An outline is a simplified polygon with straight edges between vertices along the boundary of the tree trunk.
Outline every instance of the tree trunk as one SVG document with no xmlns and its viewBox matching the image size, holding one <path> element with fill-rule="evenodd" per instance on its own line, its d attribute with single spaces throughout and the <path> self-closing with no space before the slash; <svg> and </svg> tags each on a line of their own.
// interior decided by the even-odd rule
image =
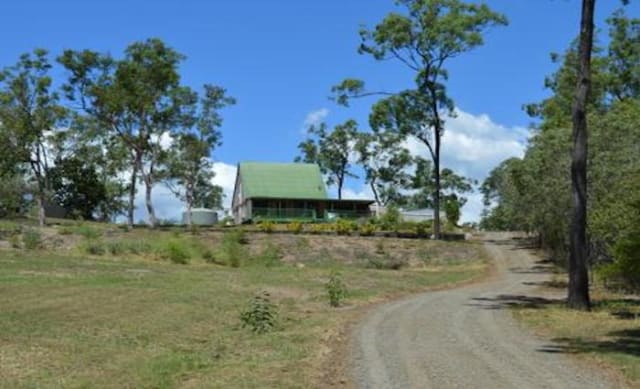
<svg viewBox="0 0 640 389">
<path fill-rule="evenodd" d="M 342 198 L 342 193 L 343 179 L 341 176 L 338 180 L 338 199 L 341 200 Z"/>
<path fill-rule="evenodd" d="M 38 223 L 40 227 L 44 227 L 46 222 L 45 205 L 45 199 L 44 190 L 42 187 L 39 191 L 37 198 L 38 216 Z"/>
<path fill-rule="evenodd" d="M 435 239 L 440 239 L 441 235 L 440 214 L 440 194 L 441 190 L 440 175 L 440 148 L 441 132 L 439 128 L 435 128 L 435 138 L 434 165 L 435 188 L 434 197 L 434 213 L 433 234 Z"/>
<path fill-rule="evenodd" d="M 132 167 L 132 171 L 130 181 L 129 198 L 128 205 L 127 224 L 130 230 L 134 225 L 135 196 L 136 194 L 136 188 L 138 168 L 138 162 L 136 158 Z"/>
<path fill-rule="evenodd" d="M 187 203 L 186 222 L 187 226 L 191 227 L 193 222 L 192 221 L 192 205 L 193 201 L 188 199 L 187 202 Z"/>
<path fill-rule="evenodd" d="M 147 174 L 143 174 L 143 179 L 145 183 L 145 202 L 148 214 L 148 219 L 149 227 L 154 229 L 157 224 L 157 221 L 152 203 L 152 197 L 151 199 L 152 193 L 153 183 L 151 177 Z"/>
<path fill-rule="evenodd" d="M 570 235 L 570 245 L 568 303 L 569 308 L 583 310 L 590 310 L 590 305 L 587 262 L 587 243 L 586 232 L 587 210 L 587 157 L 588 153 L 587 144 L 587 125 L 586 106 L 591 83 L 590 76 L 590 65 L 593 42 L 594 16 L 595 0 L 583 0 L 580 36 L 579 56 L 580 60 L 578 81 L 573 110 L 573 143 L 571 173 L 572 182 L 573 214 Z"/>
</svg>

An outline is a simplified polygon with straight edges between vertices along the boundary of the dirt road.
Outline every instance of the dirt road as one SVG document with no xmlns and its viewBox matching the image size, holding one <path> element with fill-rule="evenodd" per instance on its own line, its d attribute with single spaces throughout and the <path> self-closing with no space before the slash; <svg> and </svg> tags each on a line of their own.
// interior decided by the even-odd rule
<svg viewBox="0 0 640 389">
<path fill-rule="evenodd" d="M 426 293 L 415 297 L 387 304 L 368 315 L 355 331 L 353 348 L 354 378 L 357 386 L 363 388 L 603 388 L 617 387 L 597 372 L 580 367 L 565 354 L 549 352 L 549 341 L 537 338 L 528 333 L 517 324 L 506 307 L 514 303 L 536 303 L 536 285 L 549 277 L 546 271 L 527 250 L 517 248 L 507 234 L 493 234 L 486 238 L 485 245 L 496 265 L 497 275 L 486 282 L 457 289 Z"/>
</svg>

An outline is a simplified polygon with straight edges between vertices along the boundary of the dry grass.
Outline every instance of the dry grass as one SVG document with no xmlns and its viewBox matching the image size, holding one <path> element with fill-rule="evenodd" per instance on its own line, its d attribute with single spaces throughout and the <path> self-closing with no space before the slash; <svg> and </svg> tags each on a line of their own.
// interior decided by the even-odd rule
<svg viewBox="0 0 640 389">
<path fill-rule="evenodd" d="M 581 312 L 568 310 L 561 301 L 532 307 L 515 307 L 514 312 L 516 317 L 552 341 L 544 351 L 570 354 L 597 365 L 604 367 L 618 375 L 622 375 L 630 387 L 640 387 L 640 300 L 635 296 L 615 294 L 596 287 L 591 291 L 594 304 L 592 312 Z M 563 292 L 566 288 L 566 277 L 555 276 L 548 286 Z"/>
<path fill-rule="evenodd" d="M 261 387 L 296 388 L 314 386 L 341 328 L 352 312 L 370 303 L 436 286 L 461 282 L 484 273 L 483 248 L 477 244 L 402 240 L 387 238 L 365 238 L 255 234 L 249 236 L 248 255 L 239 269 L 207 263 L 201 256 L 204 251 L 218 251 L 222 240 L 221 232 L 206 232 L 196 235 L 167 231 L 136 230 L 126 233 L 116 229 L 98 227 L 98 234 L 81 230 L 60 234 L 60 226 L 47 229 L 43 235 L 50 241 L 61 239 L 43 250 L 29 252 L 5 248 L 0 251 L 0 361 L 0 387 Z M 267 290 L 279 309 L 276 331 L 259 336 L 241 327 L 239 314 L 254 293 Z M 338 309 L 329 308 L 325 288 L 329 274 L 336 269 L 342 273 L 348 289 L 346 307 Z M 376 270 L 367 267 L 368 258 L 376 256 L 396 255 L 408 258 L 411 265 L 399 270 Z M 137 242 L 137 251 L 88 255 L 82 245 L 88 241 L 107 244 Z M 167 241 L 180 242 L 191 255 L 188 265 L 173 264 L 160 254 Z M 253 258 L 271 244 L 282 254 L 282 264 L 270 267 Z M 384 242 L 380 253 L 379 240 Z"/>
</svg>

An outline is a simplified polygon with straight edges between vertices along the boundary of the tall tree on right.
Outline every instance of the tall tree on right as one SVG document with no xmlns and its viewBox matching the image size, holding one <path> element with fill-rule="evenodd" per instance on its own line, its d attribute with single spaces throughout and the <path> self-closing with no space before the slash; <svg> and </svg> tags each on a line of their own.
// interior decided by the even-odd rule
<svg viewBox="0 0 640 389">
<path fill-rule="evenodd" d="M 414 75 L 415 86 L 396 93 L 367 91 L 363 80 L 347 79 L 332 89 L 339 104 L 347 105 L 350 98 L 378 95 L 387 96 L 373 106 L 370 118 L 370 123 L 374 131 L 393 131 L 405 137 L 412 137 L 425 146 L 433 162 L 433 173 L 435 187 L 432 193 L 434 210 L 434 237 L 440 237 L 440 173 L 441 140 L 444 133 L 445 117 L 454 115 L 454 102 L 448 94 L 445 85 L 448 75 L 445 65 L 448 61 L 483 44 L 483 32 L 493 26 L 508 24 L 504 16 L 491 10 L 486 4 L 473 4 L 458 0 L 397 0 L 396 3 L 406 9 L 404 13 L 391 12 L 373 30 L 363 29 L 359 32 L 363 41 L 358 51 L 362 54 L 368 54 L 378 61 L 394 60 L 408 68 Z"/>
<path fill-rule="evenodd" d="M 587 129 L 587 114 L 586 109 L 591 83 L 591 58 L 593 45 L 595 0 L 583 0 L 579 42 L 579 62 L 578 79 L 572 115 L 573 127 L 573 142 L 571 172 L 573 210 L 570 237 L 569 275 L 568 298 L 567 303 L 569 308 L 580 310 L 590 310 L 589 284 L 587 266 L 587 238 L 586 234 L 587 218 L 587 158 L 588 154 L 587 143 L 588 134 Z"/>
</svg>

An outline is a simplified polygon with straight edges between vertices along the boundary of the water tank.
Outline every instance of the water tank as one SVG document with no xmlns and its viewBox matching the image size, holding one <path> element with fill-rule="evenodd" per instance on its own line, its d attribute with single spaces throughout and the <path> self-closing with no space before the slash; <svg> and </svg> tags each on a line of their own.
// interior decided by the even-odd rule
<svg viewBox="0 0 640 389">
<path fill-rule="evenodd" d="M 217 212 L 213 210 L 204 208 L 193 208 L 191 212 L 192 223 L 195 225 L 212 225 L 217 223 L 218 219 Z M 184 211 L 182 215 L 182 220 L 183 224 L 187 224 L 187 211 Z"/>
</svg>

